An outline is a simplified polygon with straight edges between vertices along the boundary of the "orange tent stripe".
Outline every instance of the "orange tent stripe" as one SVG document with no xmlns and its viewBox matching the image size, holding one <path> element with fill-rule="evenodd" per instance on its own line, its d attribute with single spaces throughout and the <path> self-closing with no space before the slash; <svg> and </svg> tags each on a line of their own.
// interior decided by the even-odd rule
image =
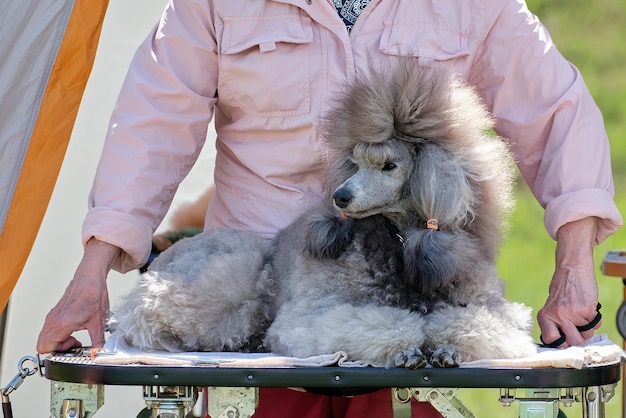
<svg viewBox="0 0 626 418">
<path fill-rule="evenodd" d="M 0 311 L 4 309 L 23 269 L 38 232 L 54 188 L 69 141 L 80 103 L 92 67 L 107 6 L 109 0 L 76 0 L 48 82 L 17 184 L 0 238 L 0 264 L 2 271 L 0 278 Z"/>
</svg>

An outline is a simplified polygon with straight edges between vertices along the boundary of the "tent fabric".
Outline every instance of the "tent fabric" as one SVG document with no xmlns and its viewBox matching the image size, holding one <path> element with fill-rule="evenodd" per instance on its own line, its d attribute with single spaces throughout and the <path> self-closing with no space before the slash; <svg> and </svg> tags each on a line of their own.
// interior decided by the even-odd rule
<svg viewBox="0 0 626 418">
<path fill-rule="evenodd" d="M 3 0 L 0 4 L 0 115 L 0 261 L 4 271 L 0 278 L 0 311 L 4 309 L 28 257 L 47 208 L 64 157 L 83 93 L 92 67 L 107 6 L 109 0 Z"/>
</svg>

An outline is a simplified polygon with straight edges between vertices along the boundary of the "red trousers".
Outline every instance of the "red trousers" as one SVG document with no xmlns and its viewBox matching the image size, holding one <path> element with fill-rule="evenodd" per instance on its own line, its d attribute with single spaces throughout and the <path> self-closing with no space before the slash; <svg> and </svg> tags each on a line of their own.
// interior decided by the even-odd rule
<svg viewBox="0 0 626 418">
<path fill-rule="evenodd" d="M 368 394 L 358 395 L 352 397 L 332 396 L 325 396 L 283 388 L 261 388 L 259 394 L 259 404 L 253 417 L 258 418 L 386 418 L 392 418 L 392 412 L 391 389 L 386 388 Z M 428 403 L 412 401 L 412 418 L 441 418 L 442 416 Z"/>
</svg>

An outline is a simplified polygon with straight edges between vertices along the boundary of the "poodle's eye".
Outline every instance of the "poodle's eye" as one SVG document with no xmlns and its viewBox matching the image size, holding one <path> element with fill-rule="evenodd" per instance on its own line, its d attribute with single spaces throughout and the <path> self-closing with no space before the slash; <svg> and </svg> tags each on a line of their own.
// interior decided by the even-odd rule
<svg viewBox="0 0 626 418">
<path fill-rule="evenodd" d="M 389 171 L 395 169 L 397 167 L 396 164 L 389 162 L 385 164 L 382 169 L 384 171 Z"/>
</svg>

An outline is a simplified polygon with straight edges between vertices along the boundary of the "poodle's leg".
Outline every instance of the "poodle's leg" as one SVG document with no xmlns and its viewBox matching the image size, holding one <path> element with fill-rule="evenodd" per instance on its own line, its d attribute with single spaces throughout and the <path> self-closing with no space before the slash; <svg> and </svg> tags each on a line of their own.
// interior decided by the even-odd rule
<svg viewBox="0 0 626 418">
<path fill-rule="evenodd" d="M 266 263 L 269 251 L 269 242 L 250 235 L 220 231 L 215 231 L 182 240 L 160 255 L 151 266 L 151 270 L 142 277 L 138 285 L 114 311 L 113 323 L 114 333 L 122 337 L 130 344 L 140 348 L 173 351 L 235 351 L 249 348 L 265 331 L 273 317 L 272 302 L 275 292 L 273 278 L 268 272 Z"/>
<path fill-rule="evenodd" d="M 428 314 L 425 330 L 428 336 L 424 345 L 425 352 L 432 353 L 430 362 L 434 364 L 448 361 L 451 354 L 454 358 L 454 352 L 458 357 L 457 362 L 482 359 L 517 358 L 528 356 L 536 353 L 536 346 L 533 342 L 530 333 L 532 320 L 530 309 L 520 304 L 505 301 L 503 305 L 492 307 L 470 305 L 463 307 L 445 307 Z"/>
<path fill-rule="evenodd" d="M 342 351 L 346 353 L 351 360 L 366 362 L 377 366 L 417 368 L 426 365 L 426 360 L 420 349 L 424 339 L 424 318 L 418 313 L 392 307 L 370 306 L 355 306 L 343 303 L 329 306 L 327 301 L 308 301 L 304 303 L 290 302 L 282 306 L 268 332 L 268 342 L 272 351 L 287 355 L 305 357 Z"/>
</svg>

